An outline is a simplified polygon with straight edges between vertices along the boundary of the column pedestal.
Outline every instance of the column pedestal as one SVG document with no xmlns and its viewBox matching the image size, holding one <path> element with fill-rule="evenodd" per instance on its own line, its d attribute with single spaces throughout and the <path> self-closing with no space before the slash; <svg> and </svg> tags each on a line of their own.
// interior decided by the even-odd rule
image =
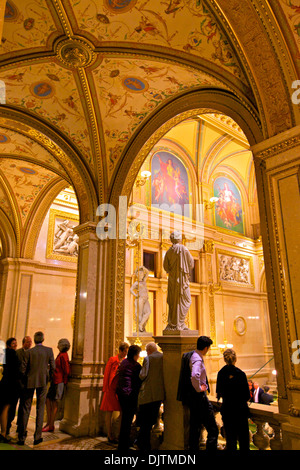
<svg viewBox="0 0 300 470">
<path fill-rule="evenodd" d="M 103 311 L 104 302 L 100 303 L 104 296 L 99 295 L 103 287 L 100 280 L 105 278 L 102 273 L 106 266 L 106 242 L 100 242 L 96 234 L 96 224 L 89 222 L 76 227 L 73 231 L 79 235 L 79 253 L 76 302 L 75 307 L 75 318 L 71 370 L 71 375 L 68 385 L 65 399 L 64 418 L 60 423 L 60 429 L 74 436 L 95 435 L 99 434 L 101 417 L 99 408 L 101 397 L 104 367 L 105 363 L 103 359 L 104 344 Z"/>
<path fill-rule="evenodd" d="M 177 400 L 177 396 L 178 384 L 180 372 L 182 355 L 187 352 L 195 349 L 198 337 L 198 331 L 182 331 L 175 334 L 163 334 L 163 336 L 158 336 L 154 337 L 155 341 L 163 351 L 163 367 L 165 387 L 164 416 L 164 439 L 160 449 L 165 450 L 182 450 L 187 449 L 188 429 L 186 421 L 187 415 L 181 402 Z"/>
</svg>

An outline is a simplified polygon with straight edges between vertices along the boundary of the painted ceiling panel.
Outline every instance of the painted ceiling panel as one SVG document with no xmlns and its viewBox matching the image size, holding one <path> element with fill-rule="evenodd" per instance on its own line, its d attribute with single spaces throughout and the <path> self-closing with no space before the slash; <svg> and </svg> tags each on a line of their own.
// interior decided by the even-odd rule
<svg viewBox="0 0 300 470">
<path fill-rule="evenodd" d="M 42 48 L 46 48 L 48 37 L 57 30 L 57 25 L 55 25 L 53 18 L 45 0 L 32 0 L 28 1 L 20 0 L 14 0 L 13 2 L 9 0 L 6 3 L 3 32 L 1 53 L 3 54 L 23 49 Z"/>
<path fill-rule="evenodd" d="M 145 122 L 151 113 L 163 106 L 170 100 L 187 91 L 204 87 L 216 87 L 229 90 L 243 100 L 249 99 L 258 109 L 261 103 L 255 100 L 257 90 L 254 85 L 255 77 L 231 24 L 222 14 L 218 1 L 200 0 L 111 0 L 65 0 L 61 1 L 29 0 L 8 0 L 6 4 L 2 43 L 0 57 L 4 61 L 0 70 L 0 78 L 5 84 L 7 105 L 40 119 L 61 136 L 65 137 L 80 154 L 92 180 L 102 192 L 100 197 L 108 191 L 118 162 L 128 142 Z M 204 160 L 208 152 L 216 145 L 222 146 L 223 130 L 207 124 L 201 127 L 199 137 L 200 159 Z M 279 0 L 296 41 L 300 47 L 300 0 Z M 10 146 L 0 144 L 0 149 L 12 155 L 23 155 L 33 159 L 38 150 L 38 146 L 23 138 L 17 143 L 12 134 Z M 79 60 L 88 49 L 92 57 L 90 65 L 74 65 L 74 58 Z M 64 52 L 58 46 L 60 40 L 73 41 L 73 46 Z M 184 144 L 188 152 L 193 152 L 198 136 L 194 136 L 192 140 Z M 45 163 L 50 157 L 42 150 Z M 50 167 L 55 169 L 55 162 L 48 162 Z"/>
<path fill-rule="evenodd" d="M 103 130 L 109 162 L 109 173 L 113 171 L 116 162 L 119 158 L 124 147 L 133 133 L 144 119 L 157 107 L 162 103 L 176 94 L 201 86 L 214 86 L 224 88 L 223 84 L 216 79 L 202 72 L 156 61 L 113 59 L 106 58 L 102 63 L 93 73 L 98 102 L 100 107 L 103 124 Z"/>
<path fill-rule="evenodd" d="M 252 153 L 250 151 L 246 151 L 246 152 L 242 150 L 241 153 L 238 154 L 234 156 L 228 156 L 230 157 L 223 156 L 221 165 L 230 167 L 239 173 L 244 182 L 244 183 L 247 187 L 249 183 L 248 179 L 249 177 L 249 167 L 252 163 L 253 159 Z"/>
<path fill-rule="evenodd" d="M 41 191 L 56 175 L 52 172 L 32 163 L 11 159 L 0 159 L 0 173 L 10 190 L 10 194 L 16 202 L 16 207 L 19 211 L 20 217 L 23 227 L 30 212 L 32 206 Z"/>
<path fill-rule="evenodd" d="M 195 165 L 196 163 L 197 147 L 198 137 L 198 129 L 199 125 L 197 121 L 193 120 L 188 120 L 179 125 L 172 129 L 168 132 L 167 137 L 185 149 L 186 151 L 191 157 Z"/>
<path fill-rule="evenodd" d="M 2 69 L 0 73 L 0 79 L 4 81 L 6 86 L 6 103 L 26 110 L 33 114 L 41 117 L 56 127 L 64 134 L 80 149 L 88 164 L 93 167 L 93 160 L 89 138 L 88 125 L 82 107 L 80 92 L 77 87 L 72 71 L 60 66 L 56 62 L 41 61 L 41 63 L 18 67 L 12 70 L 8 69 Z"/>
<path fill-rule="evenodd" d="M 300 1 L 298 0 L 279 0 L 279 3 L 285 15 L 289 25 L 290 25 L 292 31 L 299 50 L 300 50 Z"/>
<path fill-rule="evenodd" d="M 5 128 L 0 126 L 0 155 L 5 155 L 18 156 L 19 158 L 30 159 L 45 165 L 54 171 L 58 171 L 62 175 L 66 176 L 64 169 L 61 166 L 52 156 L 49 152 L 46 151 L 43 147 L 33 140 L 21 134 L 10 129 Z"/>
<path fill-rule="evenodd" d="M 113 1 L 109 0 L 98 2 L 87 0 L 73 0 L 69 2 L 73 10 L 80 31 L 89 31 L 99 42 L 110 41 L 120 41 L 128 43 L 150 44 L 170 48 L 203 57 L 228 71 L 240 79 L 246 81 L 235 55 L 224 33 L 213 16 L 202 0 L 192 2 L 188 0 L 172 0 L 163 2 L 159 0 L 146 1 L 142 0 Z"/>
</svg>

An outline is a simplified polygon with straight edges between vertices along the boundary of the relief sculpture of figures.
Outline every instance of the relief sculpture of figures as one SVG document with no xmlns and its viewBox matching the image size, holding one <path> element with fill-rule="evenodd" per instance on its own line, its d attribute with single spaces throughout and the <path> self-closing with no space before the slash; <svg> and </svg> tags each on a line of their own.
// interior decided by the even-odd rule
<svg viewBox="0 0 300 470">
<path fill-rule="evenodd" d="M 131 286 L 130 292 L 135 296 L 135 318 L 138 319 L 138 326 L 139 332 L 145 332 L 147 323 L 151 313 L 151 309 L 148 296 L 148 291 L 146 281 L 150 272 L 143 266 L 135 270 L 135 274 L 138 280 Z"/>
<path fill-rule="evenodd" d="M 73 228 L 70 224 L 70 220 L 64 220 L 62 223 L 58 224 L 54 237 L 53 251 L 56 252 L 74 256 L 78 256 L 78 242 L 79 238 L 78 235 L 74 234 Z"/>
<path fill-rule="evenodd" d="M 245 259 L 240 259 L 233 256 L 229 256 L 221 255 L 219 258 L 219 276 L 220 280 L 238 282 L 246 284 L 250 284 L 250 280 L 249 261 Z"/>
<path fill-rule="evenodd" d="M 169 308 L 167 330 L 186 330 L 190 329 L 186 326 L 185 321 L 190 306 L 192 302 L 191 297 L 189 284 L 191 271 L 194 266 L 194 260 L 189 251 L 185 246 L 181 244 L 182 236 L 179 231 L 175 231 L 169 236 L 173 246 L 167 251 L 165 256 L 163 266 L 168 275 L 168 286 L 167 301 Z"/>
</svg>

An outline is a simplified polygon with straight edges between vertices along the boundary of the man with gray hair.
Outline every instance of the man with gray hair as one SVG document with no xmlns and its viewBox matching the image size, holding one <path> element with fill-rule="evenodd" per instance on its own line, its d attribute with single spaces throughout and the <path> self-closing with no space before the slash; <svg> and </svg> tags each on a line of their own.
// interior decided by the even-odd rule
<svg viewBox="0 0 300 470">
<path fill-rule="evenodd" d="M 165 395 L 164 390 L 163 367 L 163 354 L 157 350 L 157 346 L 154 342 L 150 342 L 146 346 L 147 355 L 144 359 L 142 368 L 140 372 L 140 379 L 143 381 L 139 392 L 138 401 L 139 410 L 138 415 L 138 421 L 140 428 L 137 443 L 139 450 L 147 452 L 151 450 L 151 430 L 153 426 L 157 421 L 159 410 Z"/>
<path fill-rule="evenodd" d="M 55 369 L 55 362 L 52 348 L 43 346 L 44 339 L 44 335 L 40 330 L 34 334 L 34 340 L 35 346 L 26 352 L 23 359 L 20 370 L 21 374 L 25 377 L 26 383 L 24 392 L 23 411 L 22 421 L 19 425 L 18 434 L 19 440 L 17 445 L 23 445 L 25 441 L 27 425 L 31 409 L 34 392 L 36 392 L 36 426 L 34 436 L 34 446 L 42 442 L 42 429 L 47 390 L 47 383 L 52 374 Z"/>
<path fill-rule="evenodd" d="M 168 275 L 168 287 L 167 302 L 169 307 L 168 318 L 168 324 L 165 330 L 187 330 L 188 328 L 185 324 L 185 319 L 192 301 L 189 287 L 190 273 L 194 265 L 194 260 L 189 251 L 185 246 L 181 244 L 182 236 L 179 231 L 175 231 L 169 236 L 173 246 L 167 251 L 164 259 L 163 266 Z"/>
</svg>

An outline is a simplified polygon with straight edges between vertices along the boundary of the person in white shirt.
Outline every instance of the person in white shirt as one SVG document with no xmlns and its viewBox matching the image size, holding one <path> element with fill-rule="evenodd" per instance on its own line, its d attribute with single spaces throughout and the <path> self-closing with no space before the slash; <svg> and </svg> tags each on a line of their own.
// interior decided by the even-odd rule
<svg viewBox="0 0 300 470">
<path fill-rule="evenodd" d="M 260 388 L 258 383 L 256 382 L 254 382 L 253 385 L 254 389 L 253 392 L 253 396 L 252 401 L 256 403 L 263 403 L 261 396 L 262 396 L 264 392 L 262 388 Z"/>
<path fill-rule="evenodd" d="M 219 431 L 216 422 L 212 404 L 210 402 L 207 396 L 209 392 L 209 387 L 203 358 L 207 353 L 210 347 L 213 342 L 208 336 L 200 336 L 197 341 L 197 348 L 192 354 L 190 359 L 191 379 L 191 385 L 189 395 L 188 404 L 190 412 L 189 450 L 194 452 L 199 450 L 199 446 L 200 432 L 203 425 L 207 431 L 206 450 L 217 450 L 218 437 Z"/>
</svg>

